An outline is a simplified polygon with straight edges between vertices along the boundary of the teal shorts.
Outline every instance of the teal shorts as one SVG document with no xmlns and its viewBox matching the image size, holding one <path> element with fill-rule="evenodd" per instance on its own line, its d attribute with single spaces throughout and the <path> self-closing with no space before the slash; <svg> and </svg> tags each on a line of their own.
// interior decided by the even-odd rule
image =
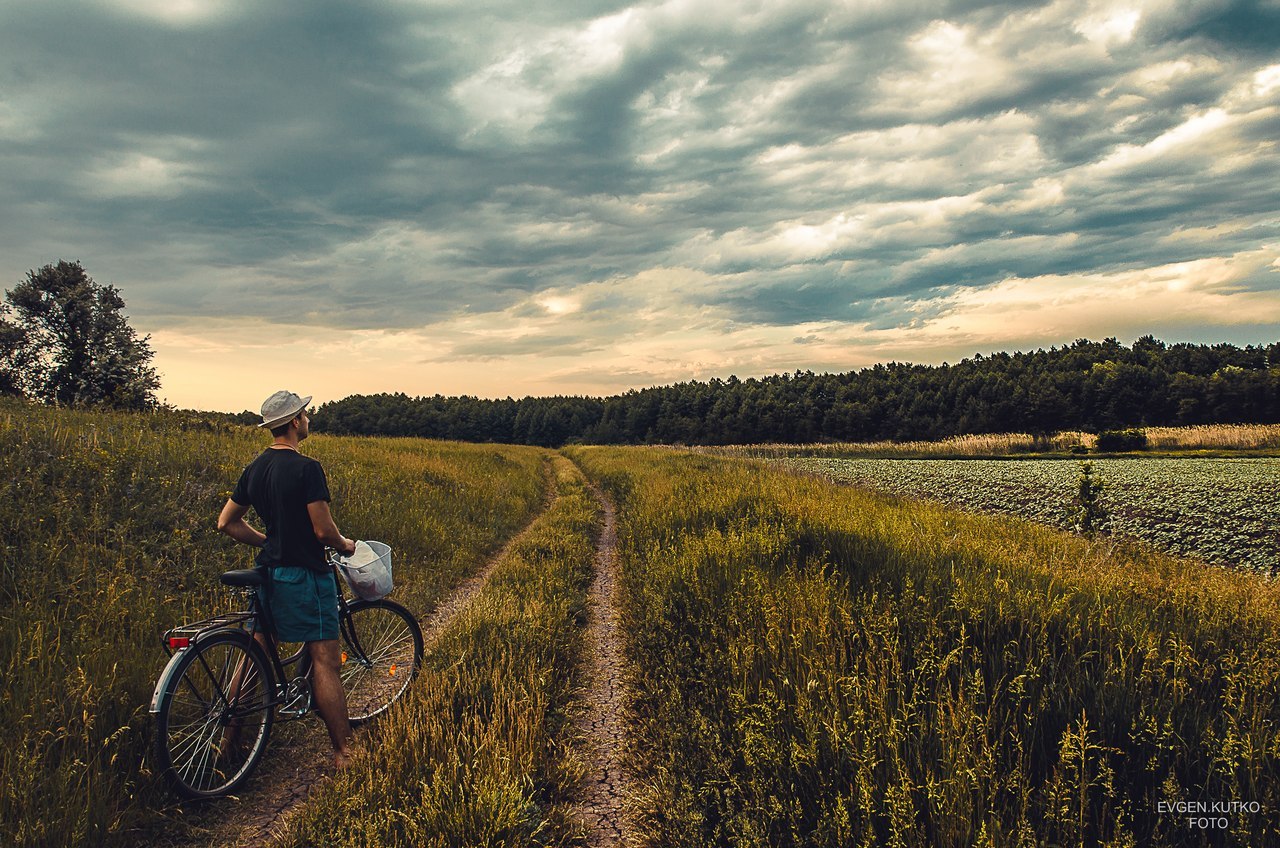
<svg viewBox="0 0 1280 848">
<path fill-rule="evenodd" d="M 333 571 L 319 572 L 303 567 L 272 567 L 270 571 L 270 579 L 260 592 L 266 589 L 268 602 L 276 627 L 277 639 L 286 642 L 305 642 L 335 639 L 339 636 L 337 588 Z"/>
</svg>

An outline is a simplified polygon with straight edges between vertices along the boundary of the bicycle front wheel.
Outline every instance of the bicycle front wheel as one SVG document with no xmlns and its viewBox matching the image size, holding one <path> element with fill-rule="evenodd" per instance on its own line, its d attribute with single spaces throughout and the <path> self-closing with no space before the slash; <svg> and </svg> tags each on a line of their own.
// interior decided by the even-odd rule
<svg viewBox="0 0 1280 848">
<path fill-rule="evenodd" d="M 342 662 L 340 674 L 346 694 L 349 717 L 352 725 L 359 725 L 382 713 L 403 695 L 419 670 L 423 657 L 423 639 L 417 619 L 406 609 L 393 601 L 381 600 L 372 602 L 360 601 L 352 603 L 342 621 Z"/>
<path fill-rule="evenodd" d="M 155 756 L 159 767 L 174 790 L 186 798 L 214 798 L 231 792 L 250 776 L 266 746 L 273 719 L 273 674 L 264 652 L 245 632 L 221 631 L 197 640 L 192 646 L 175 655 L 159 687 L 155 708 L 156 716 Z"/>
</svg>

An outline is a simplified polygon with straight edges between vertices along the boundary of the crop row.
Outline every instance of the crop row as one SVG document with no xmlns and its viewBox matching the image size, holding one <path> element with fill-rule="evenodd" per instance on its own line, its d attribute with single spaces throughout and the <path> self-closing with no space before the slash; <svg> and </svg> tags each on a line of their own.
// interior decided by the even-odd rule
<svg viewBox="0 0 1280 848">
<path fill-rule="evenodd" d="M 1093 459 L 1094 475 L 1104 483 L 1102 502 L 1110 515 L 1112 532 L 1141 539 L 1171 553 L 1268 574 L 1280 573 L 1280 503 L 1275 482 L 1280 476 L 1280 458 L 1204 459 L 1200 458 Z M 923 497 L 972 510 L 1020 516 L 1069 529 L 1068 507 L 1081 471 L 1081 462 L 1065 460 L 945 460 L 804 458 L 783 460 L 788 466 L 863 486 L 912 497 Z"/>
</svg>

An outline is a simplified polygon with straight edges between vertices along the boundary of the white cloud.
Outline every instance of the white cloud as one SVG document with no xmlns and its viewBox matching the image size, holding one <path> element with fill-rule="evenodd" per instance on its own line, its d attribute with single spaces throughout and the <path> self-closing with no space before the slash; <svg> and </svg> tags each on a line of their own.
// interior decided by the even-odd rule
<svg viewBox="0 0 1280 848">
<path fill-rule="evenodd" d="M 526 140 L 548 117 L 556 99 L 588 81 L 616 72 L 635 40 L 644 38 L 645 26 L 635 11 L 627 9 L 619 13 L 586 22 L 582 26 L 540 31 L 523 31 L 499 50 L 493 60 L 453 85 L 452 98 L 477 122 L 471 133 L 480 137 L 489 130 L 506 135 L 516 141 Z"/>
<path fill-rule="evenodd" d="M 1131 41 L 1142 15 L 1142 11 L 1127 4 L 1092 4 L 1093 8 L 1076 22 L 1075 29 L 1091 41 L 1106 46 L 1117 44 L 1125 44 Z"/>
<path fill-rule="evenodd" d="M 1273 249 L 1235 256 L 1211 257 L 1188 262 L 1104 274 L 1050 275 L 1027 279 L 1014 278 L 980 289 L 965 289 L 927 306 L 939 313 L 928 321 L 924 333 L 938 340 L 998 340 L 997 345 L 1027 338 L 1068 338 L 1109 335 L 1135 337 L 1149 331 L 1155 322 L 1166 327 L 1232 326 L 1244 316 L 1256 323 L 1280 323 L 1280 276 L 1265 270 L 1279 254 Z M 1260 276 L 1269 283 L 1266 288 L 1257 288 Z"/>
<path fill-rule="evenodd" d="M 233 11 L 237 4 L 236 0 L 109 0 L 103 5 L 121 10 L 127 13 L 158 21 L 173 26 L 189 26 L 203 24 L 223 19 Z"/>
<path fill-rule="evenodd" d="M 208 185 L 209 181 L 186 161 L 168 159 L 141 153 L 108 156 L 85 176 L 85 190 L 89 193 L 106 197 L 143 198 L 156 198 L 177 197 L 186 191 Z"/>
</svg>

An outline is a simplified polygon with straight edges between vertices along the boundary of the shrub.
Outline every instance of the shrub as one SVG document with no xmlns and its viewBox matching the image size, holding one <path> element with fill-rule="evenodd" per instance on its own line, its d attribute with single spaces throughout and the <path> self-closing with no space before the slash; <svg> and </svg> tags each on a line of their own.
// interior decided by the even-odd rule
<svg viewBox="0 0 1280 848">
<path fill-rule="evenodd" d="M 1085 461 L 1081 463 L 1076 492 L 1068 509 L 1068 521 L 1077 532 L 1086 535 L 1105 531 L 1109 523 L 1109 515 L 1102 501 L 1104 483 L 1094 474 L 1092 462 Z"/>
<path fill-rule="evenodd" d="M 1100 452 L 1119 452 L 1141 450 L 1145 449 L 1148 443 L 1147 436 L 1142 430 L 1137 429 L 1106 430 L 1098 434 L 1096 448 Z"/>
</svg>

